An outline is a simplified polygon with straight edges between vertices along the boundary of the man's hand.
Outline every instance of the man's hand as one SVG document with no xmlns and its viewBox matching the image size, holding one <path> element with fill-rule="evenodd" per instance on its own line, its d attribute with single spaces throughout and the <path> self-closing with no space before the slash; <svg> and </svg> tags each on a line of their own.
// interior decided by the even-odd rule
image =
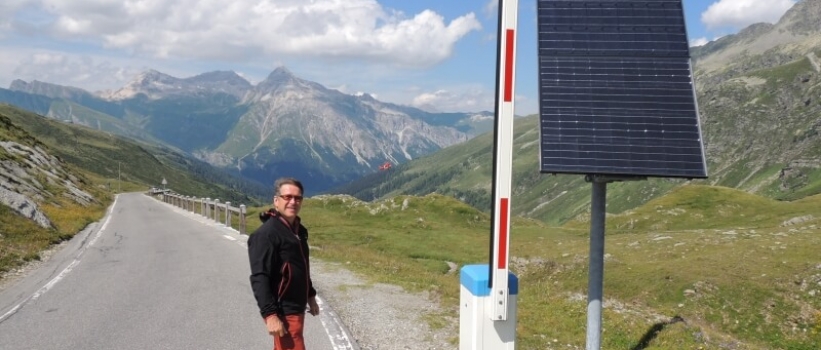
<svg viewBox="0 0 821 350">
<path fill-rule="evenodd" d="M 308 300 L 309 310 L 308 310 L 311 315 L 315 316 L 319 315 L 320 311 L 320 309 L 316 301 L 316 297 L 310 297 Z"/>
<path fill-rule="evenodd" d="M 270 335 L 280 337 L 284 336 L 287 332 L 282 322 L 277 315 L 269 315 L 265 320 L 267 329 Z"/>
</svg>

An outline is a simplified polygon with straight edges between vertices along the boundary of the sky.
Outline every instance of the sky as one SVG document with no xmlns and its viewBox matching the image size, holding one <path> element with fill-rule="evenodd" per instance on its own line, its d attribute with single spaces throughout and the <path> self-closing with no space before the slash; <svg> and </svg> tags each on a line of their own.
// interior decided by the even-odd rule
<svg viewBox="0 0 821 350">
<path fill-rule="evenodd" d="M 153 69 L 182 79 L 215 70 L 232 70 L 255 84 L 263 80 L 277 67 L 284 66 L 297 76 L 349 94 L 368 93 L 383 101 L 445 112 L 493 111 L 495 102 L 498 0 L 66 0 L 0 0 L 0 87 L 7 88 L 13 80 L 38 81 L 77 87 L 93 92 L 120 88 L 144 71 Z M 688 36 L 692 46 L 701 45 L 759 22 L 775 23 L 797 0 L 683 0 Z M 514 112 L 520 116 L 538 112 L 536 7 L 538 0 L 519 0 Z"/>
</svg>

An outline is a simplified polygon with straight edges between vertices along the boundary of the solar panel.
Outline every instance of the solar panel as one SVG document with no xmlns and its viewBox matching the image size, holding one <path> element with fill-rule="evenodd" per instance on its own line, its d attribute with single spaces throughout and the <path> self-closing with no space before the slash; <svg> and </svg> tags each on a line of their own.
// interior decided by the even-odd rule
<svg viewBox="0 0 821 350">
<path fill-rule="evenodd" d="M 706 178 L 706 168 L 691 71 L 688 42 L 680 0 L 608 1 L 538 0 L 541 155 L 541 172 L 564 173 Z"/>
</svg>

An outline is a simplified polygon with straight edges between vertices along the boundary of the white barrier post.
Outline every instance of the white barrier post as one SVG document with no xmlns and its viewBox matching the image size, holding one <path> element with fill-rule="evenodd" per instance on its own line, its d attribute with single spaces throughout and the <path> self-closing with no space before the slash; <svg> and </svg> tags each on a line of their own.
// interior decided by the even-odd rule
<svg viewBox="0 0 821 350">
<path fill-rule="evenodd" d="M 244 204 L 239 206 L 239 228 L 240 234 L 247 234 L 246 229 L 246 220 L 245 215 L 246 211 L 246 207 Z"/>
<path fill-rule="evenodd" d="M 497 306 L 488 286 L 489 266 L 485 264 L 481 265 L 465 265 L 460 272 L 460 280 L 461 284 L 460 293 L 460 350 L 515 350 L 515 342 L 517 311 L 518 279 L 514 274 L 509 272 L 507 282 L 508 286 L 507 315 L 507 320 L 494 320 L 487 316 L 494 313 Z"/>
<path fill-rule="evenodd" d="M 509 251 L 512 186 L 512 171 L 515 81 L 516 25 L 518 6 L 518 0 L 500 0 L 499 5 L 496 105 L 494 136 L 493 189 L 492 200 L 492 235 L 489 264 L 485 265 L 469 265 L 462 268 L 460 276 L 460 350 L 515 350 L 517 310 L 518 278 L 509 271 Z"/>
<path fill-rule="evenodd" d="M 231 227 L 230 222 L 230 206 L 231 202 L 230 201 L 226 201 L 225 204 L 225 226 L 227 227 Z"/>
</svg>

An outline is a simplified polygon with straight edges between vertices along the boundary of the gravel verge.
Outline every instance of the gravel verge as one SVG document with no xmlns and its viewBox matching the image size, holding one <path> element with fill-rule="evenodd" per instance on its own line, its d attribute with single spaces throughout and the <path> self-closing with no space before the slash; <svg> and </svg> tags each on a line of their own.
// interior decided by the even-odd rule
<svg viewBox="0 0 821 350">
<path fill-rule="evenodd" d="M 312 280 L 321 297 L 327 301 L 342 320 L 349 332 L 362 350 L 434 350 L 457 349 L 458 344 L 452 340 L 458 340 L 458 318 L 444 320 L 445 327 L 432 329 L 425 318 L 427 314 L 440 314 L 441 307 L 425 293 L 410 293 L 397 286 L 385 284 L 373 284 L 345 268 L 343 264 L 326 262 L 312 258 L 311 263 Z"/>
</svg>

